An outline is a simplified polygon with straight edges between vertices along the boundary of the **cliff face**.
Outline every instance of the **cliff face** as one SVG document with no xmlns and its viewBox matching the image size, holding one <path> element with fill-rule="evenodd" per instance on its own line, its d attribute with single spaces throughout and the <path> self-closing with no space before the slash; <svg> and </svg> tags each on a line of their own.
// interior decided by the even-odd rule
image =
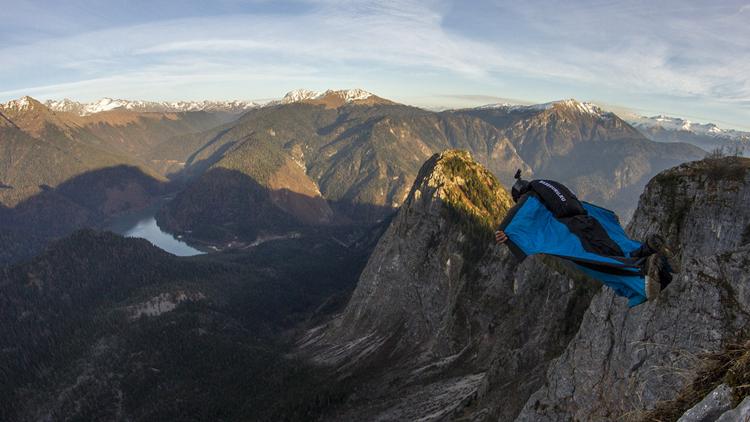
<svg viewBox="0 0 750 422">
<path fill-rule="evenodd" d="M 320 365 L 334 368 L 339 380 L 351 381 L 359 387 L 328 419 L 406 420 L 472 417 L 509 419 L 516 415 L 530 393 L 539 387 L 548 361 L 560 353 L 574 333 L 596 286 L 591 280 L 575 280 L 557 270 L 556 260 L 536 258 L 518 265 L 504 247 L 492 246 L 492 231 L 512 204 L 508 193 L 487 170 L 475 163 L 467 153 L 448 151 L 428 159 L 420 172 L 407 200 L 376 247 L 344 312 L 326 325 L 310 330 L 300 344 L 301 353 Z"/>
<path fill-rule="evenodd" d="M 346 336 L 372 330 L 386 331 L 399 326 L 408 333 L 401 347 L 408 349 L 427 340 L 450 313 L 445 312 L 456 305 L 451 303 L 462 289 L 462 275 L 469 271 L 476 270 L 477 260 L 490 243 L 492 227 L 497 225 L 513 201 L 490 173 L 472 161 L 466 153 L 448 152 L 440 156 L 434 156 L 424 165 L 406 202 L 405 209 L 395 220 L 380 241 L 360 280 L 367 280 L 354 292 L 351 302 L 343 316 L 341 331 Z M 419 314 L 407 317 L 406 312 Z M 484 188 L 481 192 L 473 189 L 480 187 Z M 474 201 L 466 195 L 474 195 Z"/>
<path fill-rule="evenodd" d="M 521 421 L 598 420 L 640 416 L 644 410 L 653 408 L 661 401 L 674 399 L 695 378 L 700 354 L 707 352 L 717 352 L 744 339 L 750 316 L 750 214 L 746 205 L 750 203 L 750 159 L 726 158 L 685 164 L 658 174 L 646 187 L 628 230 L 637 239 L 655 231 L 664 234 L 676 251 L 683 270 L 657 299 L 632 309 L 606 289 L 597 294 L 585 314 L 579 330 L 562 355 L 550 367 L 543 386 L 530 397 L 517 419 Z"/>
<path fill-rule="evenodd" d="M 711 159 L 685 164 L 660 173 L 646 187 L 630 228 L 632 235 L 638 238 L 657 229 L 667 237 L 670 243 L 676 245 L 683 261 L 696 257 L 715 254 L 736 249 L 750 242 L 750 211 L 746 208 L 750 201 L 750 160 L 738 157 L 729 157 L 721 159 Z"/>
</svg>

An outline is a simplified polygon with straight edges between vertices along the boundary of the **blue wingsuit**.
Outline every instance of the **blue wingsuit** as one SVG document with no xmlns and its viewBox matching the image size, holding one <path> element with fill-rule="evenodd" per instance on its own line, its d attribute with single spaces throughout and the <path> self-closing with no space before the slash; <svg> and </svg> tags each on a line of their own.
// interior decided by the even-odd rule
<svg viewBox="0 0 750 422">
<path fill-rule="evenodd" d="M 534 180 L 530 182 L 523 181 L 523 192 L 513 193 L 517 203 L 509 212 L 499 227 L 508 237 L 507 245 L 518 259 L 523 260 L 527 255 L 540 254 L 553 255 L 571 262 L 580 270 L 610 287 L 620 296 L 627 297 L 629 306 L 633 307 L 646 301 L 645 276 L 642 266 L 644 259 L 639 253 L 643 248 L 642 243 L 631 239 L 626 235 L 616 214 L 609 210 L 581 201 L 562 184 L 549 180 Z"/>
</svg>

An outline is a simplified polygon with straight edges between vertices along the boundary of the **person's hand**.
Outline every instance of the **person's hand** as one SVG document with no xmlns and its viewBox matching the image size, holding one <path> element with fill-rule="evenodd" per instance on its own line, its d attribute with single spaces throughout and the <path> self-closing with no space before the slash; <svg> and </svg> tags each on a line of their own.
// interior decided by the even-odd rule
<svg viewBox="0 0 750 422">
<path fill-rule="evenodd" d="M 495 232 L 495 239 L 497 244 L 501 244 L 506 242 L 508 239 L 507 235 L 501 230 L 499 230 Z"/>
</svg>

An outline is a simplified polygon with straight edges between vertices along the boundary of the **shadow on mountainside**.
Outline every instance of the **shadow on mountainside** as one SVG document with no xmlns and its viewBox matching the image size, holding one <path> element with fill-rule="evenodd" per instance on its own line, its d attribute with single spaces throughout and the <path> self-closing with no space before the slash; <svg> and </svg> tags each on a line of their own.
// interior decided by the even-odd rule
<svg viewBox="0 0 750 422">
<path fill-rule="evenodd" d="M 43 185 L 39 193 L 22 201 L 12 208 L 3 207 L 0 211 L 0 243 L 0 264 L 10 263 L 31 257 L 43 250 L 50 241 L 67 235 L 80 228 L 97 228 L 104 227 L 110 219 L 122 214 L 139 210 L 147 207 L 158 197 L 169 191 L 170 186 L 142 172 L 138 167 L 120 165 L 86 172 L 67 180 L 55 187 Z"/>
<path fill-rule="evenodd" d="M 346 201 L 327 201 L 320 197 L 312 197 L 286 189 L 271 190 L 258 184 L 255 180 L 238 171 L 218 168 L 210 170 L 164 207 L 158 216 L 160 227 L 170 232 L 183 234 L 204 243 L 239 240 L 248 244 L 260 237 L 286 235 L 292 232 L 318 233 L 327 232 L 345 244 L 351 242 L 374 225 L 380 224 L 393 214 L 394 208 Z M 50 241 L 67 235 L 80 228 L 105 228 L 113 218 L 148 207 L 158 198 L 177 189 L 180 183 L 162 183 L 134 167 L 123 165 L 87 172 L 70 179 L 55 187 L 43 186 L 42 191 L 11 208 L 1 206 L 0 213 L 0 264 L 6 264 L 29 258 L 41 252 Z"/>
<path fill-rule="evenodd" d="M 231 130 L 231 128 L 219 131 L 216 135 L 203 145 L 192 153 L 185 162 L 185 170 L 186 170 L 195 165 L 199 165 L 199 172 L 202 173 L 223 155 L 230 147 L 236 143 L 236 141 L 232 141 L 225 144 L 221 145 L 219 149 L 211 154 L 214 159 L 209 158 L 209 159 L 200 160 L 196 161 L 197 157 L 205 150 L 223 138 L 225 134 Z M 177 173 L 174 177 L 181 177 L 182 172 Z M 200 167 L 201 162 L 205 163 Z"/>
<path fill-rule="evenodd" d="M 287 189 L 271 189 L 262 185 L 251 177 L 240 171 L 222 168 L 212 168 L 189 186 L 159 212 L 157 219 L 160 226 L 171 232 L 187 236 L 195 240 L 207 242 L 236 240 L 247 242 L 266 236 L 280 235 L 294 231 L 300 232 L 338 230 L 344 227 L 369 227 L 387 220 L 395 211 L 393 207 L 358 203 L 354 200 L 327 201 L 321 196 L 312 196 Z"/>
</svg>

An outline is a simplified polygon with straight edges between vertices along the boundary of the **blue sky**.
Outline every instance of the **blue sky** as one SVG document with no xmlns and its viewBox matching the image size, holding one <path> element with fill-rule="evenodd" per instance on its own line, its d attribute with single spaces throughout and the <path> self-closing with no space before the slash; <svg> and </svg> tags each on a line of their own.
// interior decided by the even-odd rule
<svg viewBox="0 0 750 422">
<path fill-rule="evenodd" d="M 506 101 L 543 102 L 565 98 L 574 98 L 650 115 L 661 113 L 717 123 L 724 127 L 750 128 L 750 1 L 684 1 L 493 1 L 249 1 L 231 0 L 209 1 L 103 1 L 89 0 L 49 1 L 0 0 L 0 102 L 30 94 L 37 99 L 64 98 L 87 101 L 105 97 L 154 100 L 207 99 L 275 99 L 292 89 L 364 88 L 384 97 L 415 105 L 459 107 Z"/>
</svg>

